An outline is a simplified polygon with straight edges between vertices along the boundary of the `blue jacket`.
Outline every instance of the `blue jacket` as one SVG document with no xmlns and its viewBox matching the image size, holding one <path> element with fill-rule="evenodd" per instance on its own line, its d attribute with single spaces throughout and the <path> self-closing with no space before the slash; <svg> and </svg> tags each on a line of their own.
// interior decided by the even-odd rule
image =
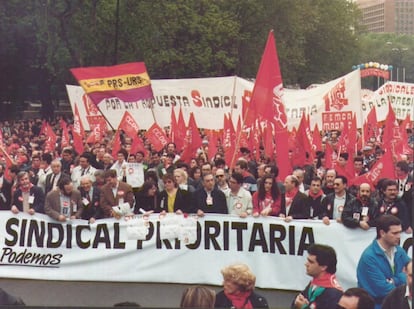
<svg viewBox="0 0 414 309">
<path fill-rule="evenodd" d="M 374 299 L 376 303 L 376 308 L 381 308 L 381 304 L 386 295 L 396 287 L 406 283 L 406 276 L 403 269 L 410 259 L 405 251 L 399 246 L 397 245 L 394 260 L 394 271 L 391 267 L 387 258 L 376 240 L 374 240 L 372 244 L 366 248 L 362 254 L 357 267 L 357 272 L 358 286 L 366 290 Z M 392 278 L 392 282 L 388 280 Z"/>
</svg>

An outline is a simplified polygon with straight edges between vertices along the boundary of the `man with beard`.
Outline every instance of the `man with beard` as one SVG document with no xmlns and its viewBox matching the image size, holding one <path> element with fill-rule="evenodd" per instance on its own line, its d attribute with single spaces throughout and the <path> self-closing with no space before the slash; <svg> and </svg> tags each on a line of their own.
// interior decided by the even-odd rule
<svg viewBox="0 0 414 309">
<path fill-rule="evenodd" d="M 398 197 L 398 189 L 397 182 L 393 180 L 389 179 L 383 182 L 381 190 L 383 198 L 379 202 L 379 215 L 389 214 L 393 215 L 397 217 L 401 220 L 402 229 L 408 233 L 412 233 L 412 228 L 410 225 L 410 217 L 408 217 L 407 206 L 404 201 Z"/>
<path fill-rule="evenodd" d="M 344 207 L 341 218 L 344 225 L 350 228 L 355 228 L 359 227 L 364 230 L 367 230 L 371 227 L 375 227 L 375 221 L 378 216 L 378 206 L 375 200 L 371 196 L 371 186 L 367 183 L 362 183 L 359 187 L 357 197 L 347 204 Z"/>
<path fill-rule="evenodd" d="M 336 177 L 336 171 L 333 169 L 329 169 L 326 171 L 325 178 L 325 182 L 323 187 L 322 188 L 323 192 L 324 190 L 325 195 L 332 193 L 334 193 L 334 181 Z"/>
<path fill-rule="evenodd" d="M 45 209 L 45 213 L 52 218 L 56 220 L 61 222 L 65 222 L 71 219 L 80 219 L 82 215 L 82 201 L 80 192 L 74 188 L 72 181 L 69 176 L 64 176 L 59 179 L 58 184 L 59 190 L 53 190 L 46 196 Z"/>
</svg>

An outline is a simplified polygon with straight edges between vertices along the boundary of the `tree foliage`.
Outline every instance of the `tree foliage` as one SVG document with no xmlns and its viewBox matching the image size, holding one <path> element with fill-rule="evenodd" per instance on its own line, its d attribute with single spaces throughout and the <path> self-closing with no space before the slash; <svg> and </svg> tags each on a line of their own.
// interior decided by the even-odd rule
<svg viewBox="0 0 414 309">
<path fill-rule="evenodd" d="M 137 61 L 144 61 L 152 78 L 186 78 L 237 75 L 248 78 L 255 78 L 269 30 L 274 29 L 284 84 L 305 87 L 313 83 L 325 82 L 350 71 L 353 65 L 376 57 L 378 62 L 407 61 L 407 79 L 412 78 L 414 65 L 408 63 L 414 49 L 410 47 L 406 57 L 397 59 L 383 41 L 387 40 L 399 46 L 413 46 L 412 37 L 387 37 L 381 38 L 371 35 L 359 36 L 358 22 L 359 14 L 354 3 L 344 0 L 225 0 L 178 0 L 174 1 L 152 0 L 35 0 L 31 1 L 7 0 L 0 7 L 0 30 L 4 44 L 0 44 L 0 101 L 10 101 L 22 104 L 26 100 L 41 100 L 45 114 L 61 99 L 66 97 L 64 85 L 77 83 L 68 71 L 71 67 L 88 66 L 102 66 Z"/>
</svg>

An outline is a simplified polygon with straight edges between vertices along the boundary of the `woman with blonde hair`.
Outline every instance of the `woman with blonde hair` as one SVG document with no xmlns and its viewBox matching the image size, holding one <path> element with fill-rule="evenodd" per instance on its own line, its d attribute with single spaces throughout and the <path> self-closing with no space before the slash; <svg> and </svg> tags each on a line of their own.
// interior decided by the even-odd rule
<svg viewBox="0 0 414 309">
<path fill-rule="evenodd" d="M 208 288 L 200 286 L 188 287 L 184 292 L 181 299 L 180 308 L 214 308 L 214 305 L 216 296 L 214 291 Z"/>
<path fill-rule="evenodd" d="M 237 308 L 235 309 L 244 308 L 248 309 L 255 308 L 269 308 L 267 301 L 264 297 L 254 292 L 256 277 L 246 264 L 234 264 L 224 268 L 221 272 L 223 276 L 223 290 L 216 295 L 215 308 Z"/>
</svg>

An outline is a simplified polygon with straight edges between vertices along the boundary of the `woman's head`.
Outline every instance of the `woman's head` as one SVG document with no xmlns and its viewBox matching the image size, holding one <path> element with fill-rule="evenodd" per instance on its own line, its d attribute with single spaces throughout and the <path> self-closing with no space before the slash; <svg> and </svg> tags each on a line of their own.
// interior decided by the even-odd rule
<svg viewBox="0 0 414 309">
<path fill-rule="evenodd" d="M 151 180 L 146 180 L 148 181 L 145 181 L 142 187 L 142 192 L 143 192 L 145 196 L 154 196 L 157 190 L 158 189 L 156 184 Z"/>
<path fill-rule="evenodd" d="M 185 184 L 187 183 L 188 175 L 186 171 L 184 169 L 180 168 L 176 168 L 174 171 L 174 176 L 175 180 L 179 185 L 181 184 Z"/>
<path fill-rule="evenodd" d="M 250 291 L 254 290 L 255 285 L 256 277 L 252 272 L 249 267 L 245 264 L 235 264 L 226 267 L 221 270 L 223 276 L 224 282 L 223 284 L 225 292 L 229 294 L 235 294 L 239 292 L 243 292 Z"/>
<path fill-rule="evenodd" d="M 193 286 L 195 287 L 190 287 L 186 289 L 183 293 L 181 300 L 180 307 L 183 308 L 214 308 L 215 300 L 216 296 L 214 291 L 210 289 L 200 286 Z"/>
<path fill-rule="evenodd" d="M 266 196 L 269 192 L 274 200 L 278 198 L 280 194 L 280 191 L 277 184 L 272 174 L 265 174 L 261 179 L 259 183 L 258 190 L 259 200 L 264 200 Z"/>
<path fill-rule="evenodd" d="M 175 180 L 174 175 L 170 174 L 165 174 L 162 178 L 164 184 L 165 190 L 172 190 L 172 189 L 177 187 L 177 184 Z"/>
</svg>

